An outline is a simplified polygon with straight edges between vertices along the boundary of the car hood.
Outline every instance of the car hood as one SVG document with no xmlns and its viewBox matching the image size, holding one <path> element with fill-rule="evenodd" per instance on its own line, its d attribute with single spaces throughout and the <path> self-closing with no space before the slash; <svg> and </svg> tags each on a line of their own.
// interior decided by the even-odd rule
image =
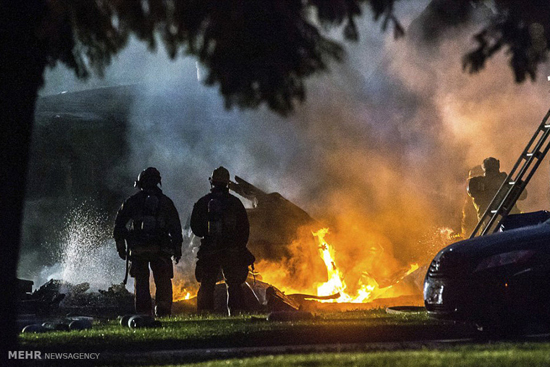
<svg viewBox="0 0 550 367">
<path fill-rule="evenodd" d="M 543 246 L 550 248 L 550 222 L 547 221 L 541 224 L 530 226 L 493 234 L 460 241 L 450 245 L 441 250 L 433 260 L 438 260 L 442 257 L 449 257 L 449 256 L 474 259 L 512 251 L 537 248 Z"/>
</svg>

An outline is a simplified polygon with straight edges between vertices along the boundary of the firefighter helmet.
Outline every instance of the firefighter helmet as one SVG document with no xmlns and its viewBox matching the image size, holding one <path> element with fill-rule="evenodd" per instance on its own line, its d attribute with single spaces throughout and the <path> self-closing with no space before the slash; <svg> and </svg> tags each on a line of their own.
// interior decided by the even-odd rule
<svg viewBox="0 0 550 367">
<path fill-rule="evenodd" d="M 152 167 L 148 167 L 139 174 L 133 186 L 142 189 L 148 187 L 154 187 L 161 184 L 161 179 L 160 172 L 156 168 Z"/>
<path fill-rule="evenodd" d="M 216 169 L 213 172 L 210 178 L 209 179 L 211 184 L 214 185 L 219 185 L 219 184 L 227 186 L 230 182 L 230 174 L 228 170 L 222 166 L 221 166 Z"/>
<path fill-rule="evenodd" d="M 484 158 L 483 164 L 482 166 L 484 171 L 497 171 L 497 173 L 500 169 L 500 161 L 497 159 L 493 157 L 489 157 L 485 159 Z"/>
</svg>

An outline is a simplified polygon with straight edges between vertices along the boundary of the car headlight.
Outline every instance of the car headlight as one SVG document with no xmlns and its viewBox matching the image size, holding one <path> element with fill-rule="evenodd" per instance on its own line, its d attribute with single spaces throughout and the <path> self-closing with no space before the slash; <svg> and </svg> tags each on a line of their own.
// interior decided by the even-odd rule
<svg viewBox="0 0 550 367">
<path fill-rule="evenodd" d="M 443 292 L 445 288 L 444 282 L 440 280 L 427 280 L 424 285 L 424 299 L 426 303 L 431 304 L 439 304 L 439 305 L 443 304 Z"/>
</svg>

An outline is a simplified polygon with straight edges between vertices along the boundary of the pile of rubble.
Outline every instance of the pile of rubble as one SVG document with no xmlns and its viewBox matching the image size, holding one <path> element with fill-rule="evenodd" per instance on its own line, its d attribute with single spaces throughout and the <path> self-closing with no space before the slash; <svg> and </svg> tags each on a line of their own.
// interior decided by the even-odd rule
<svg viewBox="0 0 550 367">
<path fill-rule="evenodd" d="M 115 317 L 121 314 L 133 312 L 133 295 L 122 285 L 113 285 L 107 290 L 91 291 L 89 283 L 73 284 L 59 280 L 52 279 L 34 291 L 32 291 L 33 281 L 19 280 L 18 307 L 18 325 L 21 331 L 30 324 L 39 331 L 45 331 L 50 329 L 57 330 L 81 329 L 91 327 L 91 320 L 98 318 L 106 319 Z M 40 329 L 37 325 L 41 325 L 45 330 Z"/>
</svg>

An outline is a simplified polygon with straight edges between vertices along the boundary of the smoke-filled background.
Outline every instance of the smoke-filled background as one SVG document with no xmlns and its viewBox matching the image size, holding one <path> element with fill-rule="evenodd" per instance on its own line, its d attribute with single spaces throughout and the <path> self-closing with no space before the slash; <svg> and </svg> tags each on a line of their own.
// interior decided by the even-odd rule
<svg viewBox="0 0 550 367">
<path fill-rule="evenodd" d="M 330 73 L 316 76 L 308 82 L 307 100 L 289 118 L 282 118 L 263 108 L 251 111 L 226 110 L 216 88 L 206 88 L 200 82 L 203 71 L 190 57 L 170 61 L 161 49 L 155 54 L 148 53 L 145 45 L 134 42 L 115 60 L 103 79 L 95 78 L 85 83 L 77 80 L 61 66 L 47 72 L 43 96 L 101 87 L 127 85 L 134 91 L 131 99 L 117 101 L 127 106 L 122 144 L 127 146 L 127 160 L 102 173 L 112 189 L 124 198 L 134 193 L 133 180 L 142 169 L 152 165 L 160 169 L 164 193 L 174 199 L 184 225 L 195 201 L 209 191 L 208 177 L 213 169 L 221 165 L 267 192 L 278 192 L 331 229 L 327 239 L 335 249 L 335 261 L 352 291 L 365 273 L 377 279 L 385 279 L 414 262 L 425 264 L 443 244 L 439 236 L 444 227 L 459 232 L 469 170 L 491 155 L 501 160 L 501 170 L 509 171 L 548 109 L 549 86 L 545 80 L 516 85 L 505 54 L 492 58 L 482 73 L 472 76 L 462 71 L 461 57 L 474 46 L 471 37 L 478 28 L 475 21 L 452 30 L 429 42 L 419 39 L 418 20 L 429 1 L 416 1 L 401 5 L 397 10 L 398 18 L 409 30 L 404 39 L 394 40 L 391 32 L 382 33 L 380 26 L 365 15 L 359 43 L 346 43 L 347 57 L 342 64 L 333 64 Z M 60 274 L 68 281 L 94 280 L 100 288 L 122 280 L 124 269 L 109 238 L 116 205 L 98 213 L 92 200 L 82 210 L 92 221 L 82 220 L 79 227 L 100 234 L 91 246 L 70 236 L 75 232 L 73 211 L 59 220 L 59 238 L 46 241 L 33 229 L 45 227 L 58 210 L 57 203 L 36 205 L 38 199 L 27 205 L 25 216 L 25 237 L 19 272 L 21 277 L 35 280 L 35 285 Z M 271 279 L 286 279 L 289 289 L 312 292 L 325 275 L 314 259 L 318 249 L 294 245 L 293 258 L 286 258 Z M 548 164 L 543 163 L 528 187 L 528 199 L 518 204 L 523 211 L 548 209 Z M 187 257 L 179 267 L 179 282 L 192 289 L 193 250 L 186 250 Z M 41 180 L 30 171 L 30 180 Z M 75 243 L 84 249 L 71 250 Z M 268 263 L 260 263 L 273 272 Z"/>
</svg>

